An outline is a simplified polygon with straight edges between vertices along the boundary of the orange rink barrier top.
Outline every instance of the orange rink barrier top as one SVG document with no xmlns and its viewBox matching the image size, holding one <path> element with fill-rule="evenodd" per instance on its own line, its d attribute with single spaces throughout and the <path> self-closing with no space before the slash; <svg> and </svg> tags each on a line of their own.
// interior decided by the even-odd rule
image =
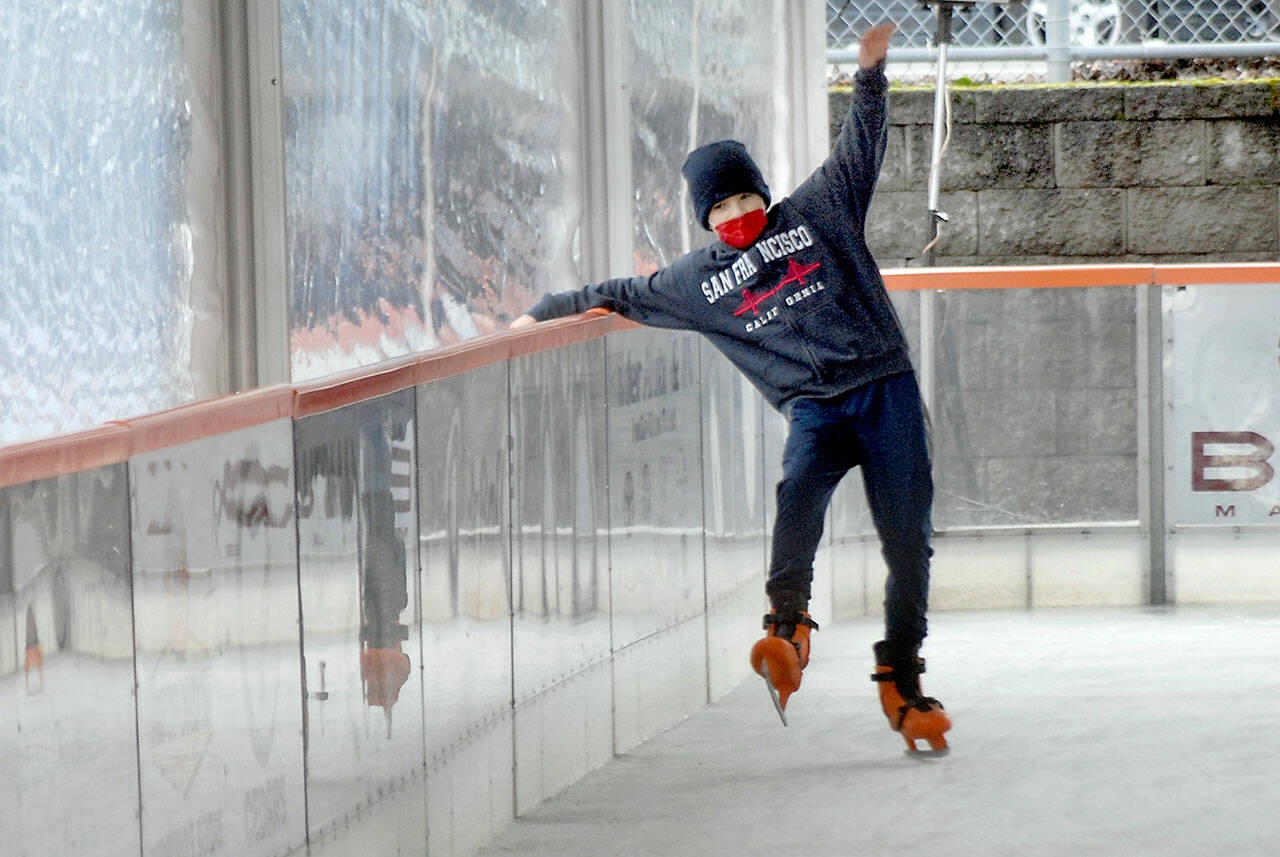
<svg viewBox="0 0 1280 857">
<path fill-rule="evenodd" d="M 639 326 L 606 310 L 593 310 L 578 316 L 555 320 L 517 331 L 507 331 L 295 385 L 282 384 L 185 405 L 170 410 L 111 422 L 96 428 L 0 447 L 0 488 L 127 461 L 132 456 L 278 420 L 313 415 L 507 360 L 592 339 Z M 1014 267 L 893 269 L 882 272 L 889 291 L 929 291 L 1074 287 L 1211 285 L 1280 283 L 1280 262 L 1209 265 L 1155 265 L 1147 264 Z"/>
</svg>

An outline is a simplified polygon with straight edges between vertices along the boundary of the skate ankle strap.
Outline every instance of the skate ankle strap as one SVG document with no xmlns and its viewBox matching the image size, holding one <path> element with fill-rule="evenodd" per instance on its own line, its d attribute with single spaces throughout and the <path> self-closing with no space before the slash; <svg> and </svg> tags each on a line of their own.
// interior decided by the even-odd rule
<svg viewBox="0 0 1280 857">
<path fill-rule="evenodd" d="M 802 625 L 818 631 L 820 626 L 805 614 L 797 612 L 776 611 L 763 616 L 763 628 L 768 631 L 772 625 Z"/>
<path fill-rule="evenodd" d="M 883 671 L 875 673 L 870 676 L 871 680 L 878 682 L 890 682 L 895 681 L 896 675 L 896 671 L 892 668 Z M 914 671 L 916 675 L 925 673 L 926 669 L 926 663 L 924 658 L 915 658 Z"/>
</svg>

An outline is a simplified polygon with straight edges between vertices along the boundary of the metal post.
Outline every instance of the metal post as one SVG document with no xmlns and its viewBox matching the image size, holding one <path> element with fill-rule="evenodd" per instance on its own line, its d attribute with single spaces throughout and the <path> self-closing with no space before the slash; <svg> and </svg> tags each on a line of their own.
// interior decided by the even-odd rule
<svg viewBox="0 0 1280 857">
<path fill-rule="evenodd" d="M 246 10 L 248 85 L 252 187 L 251 214 L 253 229 L 253 298 L 255 323 L 256 384 L 260 386 L 291 380 L 289 341 L 289 288 L 285 192 L 284 125 L 280 0 L 244 1 Z"/>
<path fill-rule="evenodd" d="M 634 245 L 631 110 L 630 102 L 632 70 L 629 51 L 609 50 L 608 46 L 630 43 L 629 20 L 625 11 L 618 3 L 601 3 L 601 34 L 602 42 L 601 81 L 604 96 L 602 137 L 589 143 L 603 149 L 605 169 L 607 268 L 604 276 L 616 276 L 633 271 L 635 262 L 633 252 Z"/>
<path fill-rule="evenodd" d="M 1045 24 L 1045 40 L 1048 58 L 1047 80 L 1051 83 L 1062 83 L 1071 81 L 1071 47 L 1070 0 L 1048 0 Z"/>
<path fill-rule="evenodd" d="M 244 3 L 218 3 L 221 50 L 221 83 L 223 99 L 223 170 L 226 211 L 224 226 L 226 233 L 226 321 L 228 392 L 238 392 L 258 385 L 254 283 L 254 235 L 251 157 L 252 145 L 249 102 L 248 13 Z"/>
<path fill-rule="evenodd" d="M 947 221 L 947 215 L 940 210 L 941 161 L 946 127 L 947 75 L 948 48 L 952 40 L 952 26 L 953 4 L 949 2 L 933 2 L 935 22 L 934 44 L 938 52 L 937 58 L 931 158 L 927 198 L 927 248 L 925 252 L 925 264 L 929 267 L 935 266 L 940 224 Z M 935 310 L 936 295 L 930 291 L 922 291 L 919 296 L 920 332 L 919 382 L 923 401 L 927 412 L 933 412 L 935 401 L 935 339 L 936 335 Z"/>
<path fill-rule="evenodd" d="M 1168 604 L 1168 525 L 1166 516 L 1165 453 L 1164 441 L 1165 431 L 1164 371 L 1165 337 L 1163 321 L 1162 285 L 1139 287 L 1140 331 L 1145 335 L 1146 401 L 1146 417 L 1147 507 L 1149 590 L 1150 604 L 1158 605 Z"/>
<path fill-rule="evenodd" d="M 935 266 L 936 242 L 940 223 L 947 221 L 947 216 L 939 210 L 941 158 L 945 130 L 947 87 L 947 51 L 952 38 L 951 26 L 953 9 L 951 3 L 939 2 L 934 4 L 935 26 L 934 44 L 938 49 L 930 172 L 928 186 L 928 217 L 926 263 L 929 267 Z"/>
</svg>

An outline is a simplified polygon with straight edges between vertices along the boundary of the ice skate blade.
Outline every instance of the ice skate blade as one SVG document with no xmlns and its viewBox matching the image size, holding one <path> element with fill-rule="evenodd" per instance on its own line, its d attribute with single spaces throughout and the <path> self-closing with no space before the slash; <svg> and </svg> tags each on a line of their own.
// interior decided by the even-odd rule
<svg viewBox="0 0 1280 857">
<path fill-rule="evenodd" d="M 763 678 L 774 706 L 784 727 L 789 726 L 785 711 L 781 703 L 780 697 L 769 676 L 768 667 L 768 663 L 761 663 Z"/>
<path fill-rule="evenodd" d="M 907 746 L 905 752 L 908 756 L 918 759 L 935 759 L 944 757 L 949 754 L 950 747 L 941 735 L 933 736 L 910 736 L 902 734 Z M 927 748 L 921 749 L 917 742 L 927 743 Z"/>
<path fill-rule="evenodd" d="M 907 757 L 922 761 L 924 761 L 946 757 L 950 752 L 950 747 L 944 747 L 939 749 L 919 750 L 908 749 L 903 751 Z"/>
</svg>

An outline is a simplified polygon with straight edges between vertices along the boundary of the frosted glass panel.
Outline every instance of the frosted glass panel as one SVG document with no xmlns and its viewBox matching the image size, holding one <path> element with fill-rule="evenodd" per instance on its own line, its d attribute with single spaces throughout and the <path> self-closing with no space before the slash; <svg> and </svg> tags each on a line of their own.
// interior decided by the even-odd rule
<svg viewBox="0 0 1280 857">
<path fill-rule="evenodd" d="M 285 129 L 292 372 L 296 381 L 484 334 L 523 311 L 553 281 L 565 289 L 578 280 L 572 254 L 578 203 L 564 187 L 580 169 L 575 4 L 532 2 L 477 3 L 454 0 L 436 3 L 351 4 L 337 0 L 283 0 L 286 125 Z"/>
<path fill-rule="evenodd" d="M 778 45 L 780 4 L 777 0 L 734 2 L 730 0 L 677 0 L 660 3 L 632 0 L 630 6 L 633 136 L 633 183 L 636 189 L 635 234 L 637 268 L 646 273 L 671 262 L 688 249 L 705 244 L 710 235 L 694 223 L 680 170 L 688 151 L 703 143 L 728 137 L 743 141 L 756 159 L 777 199 L 789 189 L 779 171 L 773 135 L 777 117 L 774 90 L 784 78 L 775 74 L 786 53 Z"/>
<path fill-rule="evenodd" d="M 58 433 L 111 419 L 165 408 L 192 397 L 190 288 L 194 265 L 191 232 L 182 190 L 193 136 L 183 58 L 183 6 L 160 0 L 87 0 L 75 3 L 7 2 L 0 24 L 0 152 L 0 340 L 0 443 Z"/>
</svg>

